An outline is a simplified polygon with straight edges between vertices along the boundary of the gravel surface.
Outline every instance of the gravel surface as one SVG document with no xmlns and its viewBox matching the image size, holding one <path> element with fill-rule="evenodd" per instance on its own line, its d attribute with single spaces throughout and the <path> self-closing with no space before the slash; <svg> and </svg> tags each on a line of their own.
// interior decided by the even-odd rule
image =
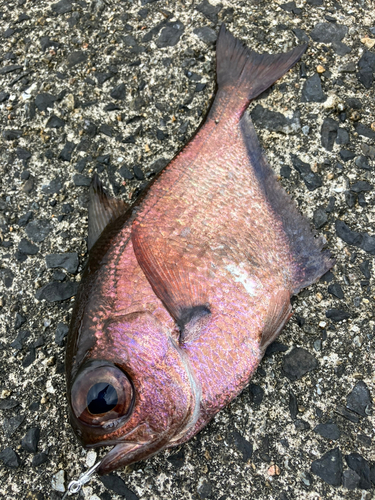
<svg viewBox="0 0 375 500">
<path fill-rule="evenodd" d="M 134 199 L 154 175 L 174 156 L 198 127 L 210 103 L 215 86 L 215 42 L 220 24 L 225 21 L 232 32 L 257 51 L 281 52 L 307 40 L 310 47 L 300 63 L 249 109 L 271 164 L 283 184 L 321 235 L 338 261 L 330 273 L 293 299 L 294 316 L 275 344 L 271 345 L 250 386 L 189 443 L 103 478 L 94 477 L 81 493 L 85 499 L 171 500 L 176 499 L 338 499 L 369 500 L 375 497 L 374 363 L 375 147 L 374 81 L 375 64 L 375 3 L 370 0 L 243 1 L 83 0 L 0 0 L 1 65 L 0 70 L 0 258 L 0 460 L 0 496 L 6 499 L 60 499 L 69 481 L 91 466 L 103 452 L 86 451 L 78 444 L 68 423 L 64 373 L 64 343 L 75 294 L 86 257 L 88 185 L 96 171 L 112 193 L 125 199 Z"/>
</svg>

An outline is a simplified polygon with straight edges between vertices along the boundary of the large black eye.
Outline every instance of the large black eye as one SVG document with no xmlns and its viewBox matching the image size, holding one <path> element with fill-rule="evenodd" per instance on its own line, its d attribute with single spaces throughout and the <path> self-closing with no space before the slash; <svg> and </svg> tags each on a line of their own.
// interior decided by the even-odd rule
<svg viewBox="0 0 375 500">
<path fill-rule="evenodd" d="M 116 407 L 118 400 L 116 389 L 110 384 L 101 382 L 96 384 L 90 388 L 87 397 L 87 408 L 91 414 L 101 414 L 106 413 Z"/>
<path fill-rule="evenodd" d="M 73 384 L 70 397 L 71 407 L 76 417 L 83 423 L 96 426 L 107 425 L 106 422 L 129 416 L 132 410 L 134 401 L 134 393 L 132 384 L 127 376 L 121 369 L 114 365 L 104 361 L 95 360 L 85 365 L 77 376 Z"/>
</svg>

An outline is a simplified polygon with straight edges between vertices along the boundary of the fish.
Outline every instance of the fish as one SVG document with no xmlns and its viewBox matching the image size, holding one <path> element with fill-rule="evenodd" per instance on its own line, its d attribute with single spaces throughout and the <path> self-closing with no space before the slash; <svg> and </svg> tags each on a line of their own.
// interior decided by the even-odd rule
<svg viewBox="0 0 375 500">
<path fill-rule="evenodd" d="M 217 88 L 214 100 L 203 123 L 190 141 L 154 179 L 132 206 L 110 196 L 96 174 L 90 187 L 88 243 L 89 255 L 77 294 L 68 335 L 66 354 L 66 380 L 70 423 L 78 439 L 86 448 L 111 447 L 98 466 L 98 473 L 103 474 L 150 457 L 162 450 L 184 443 L 195 435 L 245 388 L 261 360 L 268 345 L 275 340 L 291 316 L 291 296 L 313 283 L 333 266 L 334 261 L 322 238 L 313 233 L 309 223 L 277 180 L 258 141 L 247 107 L 252 101 L 286 73 L 303 55 L 307 45 L 297 46 L 289 52 L 280 54 L 256 53 L 245 46 L 222 25 L 216 43 Z"/>
</svg>

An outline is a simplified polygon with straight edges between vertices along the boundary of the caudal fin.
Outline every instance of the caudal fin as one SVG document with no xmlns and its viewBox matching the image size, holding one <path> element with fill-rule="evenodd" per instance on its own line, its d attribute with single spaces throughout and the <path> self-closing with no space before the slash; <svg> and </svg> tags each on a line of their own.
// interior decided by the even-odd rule
<svg viewBox="0 0 375 500">
<path fill-rule="evenodd" d="M 251 100 L 255 98 L 269 87 L 286 73 L 301 57 L 306 50 L 307 46 L 306 44 L 298 46 L 289 52 L 280 54 L 260 54 L 251 50 L 245 46 L 229 32 L 223 23 L 220 29 L 216 47 L 217 69 L 217 77 L 218 91 L 232 89 L 246 96 L 247 102 L 241 102 L 242 114 Z"/>
</svg>

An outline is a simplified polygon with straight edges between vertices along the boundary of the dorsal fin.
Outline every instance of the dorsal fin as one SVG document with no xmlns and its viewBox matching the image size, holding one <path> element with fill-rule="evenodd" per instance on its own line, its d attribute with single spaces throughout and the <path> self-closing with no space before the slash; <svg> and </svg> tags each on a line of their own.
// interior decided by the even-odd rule
<svg viewBox="0 0 375 500">
<path fill-rule="evenodd" d="M 126 211 L 129 206 L 124 201 L 109 196 L 104 189 L 102 184 L 97 174 L 94 174 L 91 184 L 89 194 L 90 197 L 88 211 L 88 250 L 90 251 L 93 246 L 106 226 Z"/>
</svg>

